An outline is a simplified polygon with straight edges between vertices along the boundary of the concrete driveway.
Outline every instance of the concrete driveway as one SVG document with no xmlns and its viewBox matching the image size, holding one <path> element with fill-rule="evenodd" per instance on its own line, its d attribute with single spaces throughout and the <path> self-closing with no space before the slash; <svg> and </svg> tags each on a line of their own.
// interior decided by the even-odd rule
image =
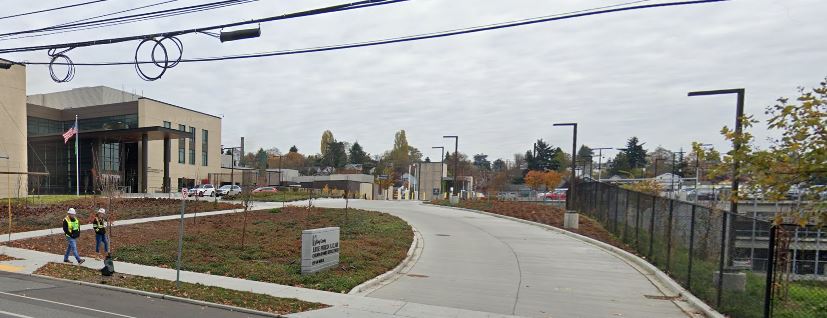
<svg viewBox="0 0 827 318">
<path fill-rule="evenodd" d="M 588 243 L 537 226 L 477 213 L 429 205 L 408 201 L 373 201 L 351 200 L 350 207 L 386 212 L 403 218 L 421 233 L 424 246 L 416 263 L 391 283 L 368 293 L 367 297 L 372 297 L 503 314 L 533 317 L 688 317 L 672 300 L 663 300 L 651 296 L 664 296 L 646 276 L 615 255 Z M 343 207 L 344 200 L 317 202 L 318 206 Z"/>
</svg>

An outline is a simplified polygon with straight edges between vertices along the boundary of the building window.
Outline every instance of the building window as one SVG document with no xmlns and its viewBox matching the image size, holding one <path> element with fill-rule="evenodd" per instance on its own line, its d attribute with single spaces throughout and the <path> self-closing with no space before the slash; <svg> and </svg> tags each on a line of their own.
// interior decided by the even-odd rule
<svg viewBox="0 0 827 318">
<path fill-rule="evenodd" d="M 185 156 L 186 138 L 179 138 L 178 143 L 179 144 L 178 151 L 178 162 L 181 164 L 185 164 Z M 186 125 L 179 124 L 178 130 L 186 132 Z"/>
<path fill-rule="evenodd" d="M 201 151 L 202 159 L 202 165 L 204 166 L 208 166 L 208 130 L 202 129 L 202 153 Z"/>
<path fill-rule="evenodd" d="M 196 143 L 195 136 L 196 132 L 196 128 L 194 127 L 190 127 L 190 133 L 194 136 L 190 139 L 189 146 L 189 162 L 192 166 L 196 164 L 196 152 L 195 147 Z"/>
<path fill-rule="evenodd" d="M 171 128 L 171 122 L 167 121 L 163 121 L 163 127 L 166 128 Z"/>
</svg>

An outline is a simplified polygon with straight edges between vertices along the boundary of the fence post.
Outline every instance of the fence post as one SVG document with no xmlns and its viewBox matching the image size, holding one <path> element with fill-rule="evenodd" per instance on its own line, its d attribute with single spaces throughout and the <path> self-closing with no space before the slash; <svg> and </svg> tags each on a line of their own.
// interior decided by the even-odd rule
<svg viewBox="0 0 827 318">
<path fill-rule="evenodd" d="M 636 208 L 635 229 L 635 246 L 636 248 L 640 248 L 639 243 L 640 221 L 641 207 L 640 201 L 640 197 L 641 193 L 639 191 L 636 195 Z"/>
<path fill-rule="evenodd" d="M 628 215 L 629 211 L 629 198 L 631 191 L 627 190 L 624 190 L 625 197 L 624 218 L 624 223 L 623 240 L 624 242 L 628 242 L 629 236 L 628 238 L 629 226 L 629 219 Z"/>
<path fill-rule="evenodd" d="M 691 209 L 690 230 L 689 247 L 688 256 L 689 254 L 688 263 L 687 284 L 687 288 L 691 293 L 692 289 L 691 281 L 692 277 L 692 271 L 694 251 L 694 242 L 695 226 L 696 210 L 696 206 L 697 205 L 693 204 Z"/>
<path fill-rule="evenodd" d="M 651 262 L 652 260 L 653 262 L 652 255 L 653 257 L 653 252 L 654 230 L 655 215 L 656 203 L 656 197 L 652 196 L 652 208 L 650 221 L 649 232 L 650 237 L 649 240 L 649 247 L 648 256 Z"/>
<path fill-rule="evenodd" d="M 722 224 L 721 239 L 719 260 L 719 264 L 718 268 L 719 272 L 718 274 L 716 307 L 721 307 L 722 291 L 724 273 L 724 267 L 726 262 L 727 236 L 728 212 L 722 210 Z"/>
<path fill-rule="evenodd" d="M 615 207 L 613 225 L 615 236 L 619 234 L 618 226 L 619 204 L 620 187 L 619 186 L 615 188 L 615 198 L 614 196 L 615 203 Z"/>
<path fill-rule="evenodd" d="M 669 199 L 669 210 L 667 226 L 667 243 L 666 266 L 665 268 L 667 273 L 670 271 L 671 256 L 672 248 L 672 229 L 673 219 L 674 203 L 674 199 Z"/>
<path fill-rule="evenodd" d="M 773 282 L 774 273 L 775 251 L 777 226 L 774 225 L 770 227 L 770 233 L 768 247 L 766 282 L 765 283 L 765 289 L 763 315 L 764 318 L 768 318 L 771 316 L 772 308 L 772 297 L 774 280 Z"/>
</svg>

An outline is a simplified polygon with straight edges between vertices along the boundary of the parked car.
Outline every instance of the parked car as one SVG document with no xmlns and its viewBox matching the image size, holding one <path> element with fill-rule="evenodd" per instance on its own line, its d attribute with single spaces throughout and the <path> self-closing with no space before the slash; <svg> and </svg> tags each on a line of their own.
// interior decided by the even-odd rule
<svg viewBox="0 0 827 318">
<path fill-rule="evenodd" d="M 555 189 L 554 191 L 550 192 L 546 195 L 546 198 L 552 200 L 559 200 L 563 201 L 566 200 L 566 194 L 568 189 Z"/>
<path fill-rule="evenodd" d="M 242 190 L 240 186 L 236 185 L 225 185 L 220 187 L 217 191 L 217 195 L 219 196 L 223 196 L 227 195 L 232 196 L 240 194 Z"/>
<path fill-rule="evenodd" d="M 696 200 L 694 199 L 707 201 L 714 200 L 719 200 L 721 197 L 721 191 L 717 189 L 705 188 L 701 188 L 697 189 L 694 189 L 687 192 L 687 200 Z"/>
<path fill-rule="evenodd" d="M 260 187 L 255 189 L 251 192 L 256 193 L 276 193 L 279 191 L 274 187 Z"/>
<path fill-rule="evenodd" d="M 203 197 L 204 196 L 209 196 L 211 197 L 216 195 L 216 191 L 215 187 L 211 184 L 201 184 L 203 185 L 199 185 L 192 190 L 190 191 L 191 195 L 199 196 Z"/>
</svg>

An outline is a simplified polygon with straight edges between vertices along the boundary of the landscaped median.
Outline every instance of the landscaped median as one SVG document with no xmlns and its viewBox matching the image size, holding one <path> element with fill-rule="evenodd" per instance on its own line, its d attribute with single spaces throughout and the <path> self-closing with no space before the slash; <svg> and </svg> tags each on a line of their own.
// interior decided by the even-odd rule
<svg viewBox="0 0 827 318">
<path fill-rule="evenodd" d="M 19 259 L 3 254 L 0 254 L 0 262 L 7 261 L 12 261 L 19 260 Z"/>
<path fill-rule="evenodd" d="M 12 201 L 11 212 L 12 219 L 11 226 L 12 233 L 39 230 L 59 227 L 69 208 L 75 208 L 83 225 L 100 208 L 109 208 L 108 215 L 111 220 L 119 220 L 180 214 L 180 200 L 159 198 L 116 198 L 110 202 L 108 198 L 104 197 L 83 196 L 78 198 L 74 196 L 34 196 L 28 199 L 16 199 Z M 211 200 L 207 201 L 187 200 L 186 213 L 226 210 L 241 208 L 241 205 Z M 0 216 L 0 234 L 7 231 L 9 213 L 3 212 Z"/>
<path fill-rule="evenodd" d="M 271 210 L 202 217 L 186 220 L 182 270 L 344 293 L 356 286 L 394 268 L 406 257 L 413 238 L 413 232 L 410 226 L 400 218 L 384 213 L 351 209 L 287 207 Z M 118 261 L 175 269 L 179 220 L 171 220 L 122 226 L 117 227 L 112 236 L 113 256 Z M 301 231 L 307 229 L 321 228 L 335 226 L 341 227 L 340 262 L 336 267 L 314 274 L 301 275 Z M 60 234 L 12 242 L 12 246 L 63 255 L 66 245 L 64 236 Z M 93 257 L 95 241 L 92 231 L 83 231 L 77 244 L 83 257 Z"/>
<path fill-rule="evenodd" d="M 267 295 L 189 283 L 182 283 L 177 288 L 175 282 L 152 278 L 114 273 L 112 277 L 102 277 L 99 271 L 79 266 L 54 263 L 49 263 L 34 272 L 38 275 L 117 287 L 207 302 L 261 311 L 276 314 L 288 314 L 323 308 L 328 306 L 322 304 L 302 301 L 297 299 L 281 298 Z"/>
<path fill-rule="evenodd" d="M 562 228 L 565 210 L 558 207 L 542 204 L 514 201 L 486 200 L 461 200 L 458 205 L 453 205 L 447 200 L 433 200 L 431 204 L 477 210 L 512 217 Z M 628 251 L 634 250 L 622 242 L 603 227 L 599 222 L 581 214 L 579 218 L 579 229 L 566 229 L 566 230 L 610 244 Z"/>
</svg>

